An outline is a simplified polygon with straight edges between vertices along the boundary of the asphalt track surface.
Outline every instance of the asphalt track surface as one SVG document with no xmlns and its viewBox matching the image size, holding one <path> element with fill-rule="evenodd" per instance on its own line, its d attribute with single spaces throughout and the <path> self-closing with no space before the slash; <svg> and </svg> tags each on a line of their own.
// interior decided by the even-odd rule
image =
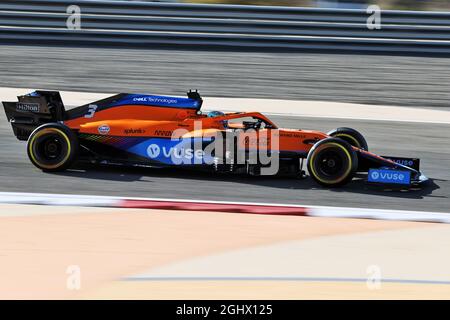
<svg viewBox="0 0 450 320">
<path fill-rule="evenodd" d="M 450 71 L 448 58 L 351 54 L 292 52 L 250 52 L 161 49 L 157 50 L 115 48 L 85 48 L 71 47 L 69 42 L 67 47 L 0 45 L 0 87 L 10 87 L 41 88 L 74 91 L 103 92 L 137 92 L 182 95 L 190 88 L 198 88 L 203 95 L 218 97 L 263 98 L 349 102 L 369 104 L 401 105 L 440 108 L 450 108 Z"/>
<path fill-rule="evenodd" d="M 298 53 L 249 53 L 191 50 L 160 50 L 26 46 L 4 46 L 0 47 L 0 87 L 34 87 L 50 89 L 98 92 L 145 92 L 181 95 L 186 88 L 199 88 L 207 96 L 274 98 L 353 102 L 447 108 L 450 100 L 448 58 Z M 33 167 L 27 158 L 25 144 L 16 140 L 2 110 L 0 116 L 0 191 L 104 195 L 282 203 L 434 211 L 450 212 L 450 125 L 395 122 L 301 118 L 274 116 L 273 119 L 280 127 L 310 129 L 327 131 L 340 126 L 350 126 L 359 130 L 366 136 L 371 150 L 383 155 L 412 156 L 422 158 L 422 172 L 434 180 L 422 189 L 405 192 L 384 190 L 367 186 L 361 181 L 355 181 L 344 188 L 329 190 L 319 187 L 309 179 L 303 180 L 260 177 L 225 176 L 194 173 L 171 169 L 157 170 L 98 168 L 84 168 L 57 174 L 45 174 Z"/>
<path fill-rule="evenodd" d="M 26 154 L 26 143 L 16 140 L 6 119 L 4 113 L 0 111 L 0 191 L 53 193 L 168 198 L 299 204 L 391 209 L 434 211 L 450 212 L 450 142 L 448 138 L 449 125 L 391 122 L 303 118 L 275 116 L 271 117 L 281 127 L 311 129 L 327 131 L 340 126 L 349 126 L 358 129 L 366 136 L 371 150 L 382 155 L 412 156 L 422 158 L 422 171 L 433 180 L 426 186 L 419 190 L 401 191 L 380 189 L 367 185 L 360 179 L 344 187 L 336 189 L 325 189 L 317 185 L 309 178 L 302 180 L 291 178 L 234 176 L 192 172 L 178 169 L 131 169 L 104 167 L 81 167 L 61 173 L 50 174 L 41 172 L 30 163 Z"/>
</svg>

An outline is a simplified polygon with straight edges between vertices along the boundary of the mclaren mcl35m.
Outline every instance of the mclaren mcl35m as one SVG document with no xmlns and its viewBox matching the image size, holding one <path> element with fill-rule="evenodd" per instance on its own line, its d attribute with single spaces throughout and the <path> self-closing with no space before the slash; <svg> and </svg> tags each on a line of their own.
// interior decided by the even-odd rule
<svg viewBox="0 0 450 320">
<path fill-rule="evenodd" d="M 61 171 L 70 167 L 77 161 L 128 166 L 169 167 L 178 166 L 213 171 L 257 175 L 279 175 L 304 176 L 303 167 L 305 163 L 310 177 L 320 184 L 327 187 L 341 186 L 351 181 L 355 174 L 366 176 L 369 183 L 403 186 L 416 185 L 428 180 L 419 170 L 419 159 L 381 156 L 370 152 L 365 138 L 356 130 L 349 128 L 338 128 L 327 133 L 309 130 L 280 128 L 265 116 L 257 112 L 224 113 L 219 111 L 201 113 L 202 99 L 197 91 L 189 91 L 187 98 L 123 93 L 68 110 L 64 106 L 59 91 L 36 91 L 19 97 L 17 102 L 3 102 L 7 118 L 11 124 L 16 137 L 27 142 L 27 151 L 30 161 L 38 168 L 47 172 Z"/>
</svg>

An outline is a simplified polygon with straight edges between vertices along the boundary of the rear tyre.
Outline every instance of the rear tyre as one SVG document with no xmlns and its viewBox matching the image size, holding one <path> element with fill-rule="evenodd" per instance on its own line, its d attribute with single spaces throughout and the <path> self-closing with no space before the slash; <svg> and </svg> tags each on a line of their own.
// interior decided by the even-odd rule
<svg viewBox="0 0 450 320">
<path fill-rule="evenodd" d="M 78 140 L 76 134 L 67 127 L 58 123 L 48 123 L 37 128 L 33 131 L 28 140 L 27 151 L 30 161 L 38 168 L 44 171 L 49 172 L 63 171 L 69 167 L 74 161 L 78 153 Z"/>
<path fill-rule="evenodd" d="M 356 130 L 351 128 L 344 127 L 340 127 L 329 132 L 326 134 L 332 137 L 339 138 L 347 142 L 351 145 L 358 148 L 368 151 L 368 145 L 363 135 Z"/>
<path fill-rule="evenodd" d="M 307 159 L 307 166 L 309 174 L 317 183 L 327 187 L 336 187 L 341 186 L 351 181 L 358 167 L 358 158 L 355 151 L 354 151 L 349 143 L 337 138 L 328 138 L 317 142 L 309 152 Z"/>
</svg>

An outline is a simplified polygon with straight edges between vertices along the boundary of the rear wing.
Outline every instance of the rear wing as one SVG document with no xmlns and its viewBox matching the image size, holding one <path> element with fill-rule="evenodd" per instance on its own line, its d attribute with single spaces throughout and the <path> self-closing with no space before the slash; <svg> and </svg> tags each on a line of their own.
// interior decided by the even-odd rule
<svg viewBox="0 0 450 320">
<path fill-rule="evenodd" d="M 56 91 L 36 91 L 22 96 L 18 96 L 18 102 L 3 102 L 4 109 L 8 120 L 11 124 L 15 135 L 19 140 L 27 140 L 34 129 L 43 124 L 50 122 L 54 122 L 63 121 L 65 118 L 65 109 L 60 94 Z"/>
</svg>

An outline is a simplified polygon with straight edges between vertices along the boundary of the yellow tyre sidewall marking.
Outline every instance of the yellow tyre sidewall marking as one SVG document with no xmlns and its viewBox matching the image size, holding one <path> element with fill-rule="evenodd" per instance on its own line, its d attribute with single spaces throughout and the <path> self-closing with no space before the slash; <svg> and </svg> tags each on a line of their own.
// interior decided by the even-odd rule
<svg viewBox="0 0 450 320">
<path fill-rule="evenodd" d="M 71 145 L 70 141 L 68 137 L 64 132 L 59 129 L 55 128 L 46 128 L 42 130 L 37 132 L 32 138 L 29 144 L 29 153 L 33 161 L 41 167 L 45 169 L 54 169 L 62 165 L 67 161 L 70 156 L 71 150 Z M 67 153 L 63 160 L 62 159 L 59 163 L 52 165 L 45 165 L 40 163 L 36 158 L 34 154 L 33 147 L 34 143 L 36 139 L 37 138 L 47 133 L 53 133 L 56 132 L 59 134 L 66 140 L 67 144 Z"/>
<path fill-rule="evenodd" d="M 361 148 L 361 146 L 357 139 L 354 137 L 348 134 L 343 133 L 339 133 L 334 136 L 335 137 L 346 137 L 350 139 L 356 143 L 355 147 Z"/>
<path fill-rule="evenodd" d="M 338 183 L 347 177 L 351 170 L 352 166 L 352 158 L 350 154 L 346 148 L 339 144 L 337 143 L 331 142 L 325 144 L 319 147 L 330 145 L 333 145 L 338 147 L 344 151 L 347 156 L 349 161 L 349 165 L 347 170 L 343 176 L 344 177 L 331 181 L 324 180 L 319 177 L 315 171 L 313 163 L 316 155 L 316 150 L 314 150 L 314 152 L 309 162 L 312 173 L 316 179 L 326 184 L 333 184 Z"/>
</svg>

